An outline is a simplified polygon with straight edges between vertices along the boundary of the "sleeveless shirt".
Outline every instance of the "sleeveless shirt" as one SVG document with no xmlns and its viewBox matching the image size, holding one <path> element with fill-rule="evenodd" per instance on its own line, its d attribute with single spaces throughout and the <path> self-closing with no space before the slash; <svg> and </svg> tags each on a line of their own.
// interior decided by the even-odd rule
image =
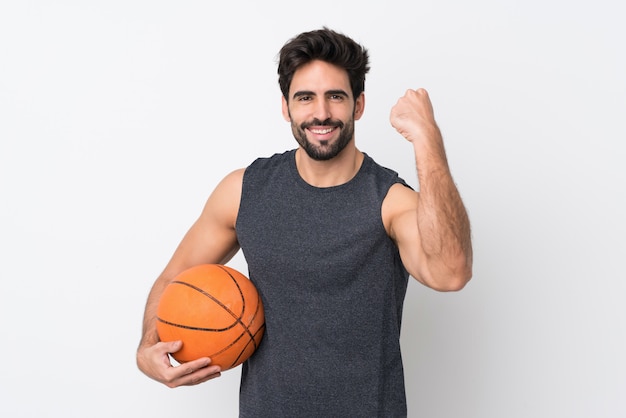
<svg viewBox="0 0 626 418">
<path fill-rule="evenodd" d="M 300 177 L 295 164 L 295 149 L 269 158 L 258 158 L 245 170 L 241 200 L 236 226 L 238 240 L 248 265 L 248 275 L 258 289 L 264 304 L 266 327 L 264 337 L 256 352 L 242 366 L 240 393 L 240 417 L 387 417 L 406 416 L 406 400 L 400 346 L 400 331 L 402 312 L 408 281 L 408 274 L 401 261 L 397 247 L 387 234 L 381 216 L 382 203 L 390 187 L 396 183 L 406 184 L 395 172 L 379 165 L 367 154 L 356 176 L 345 184 L 326 188 L 313 187 Z"/>
</svg>

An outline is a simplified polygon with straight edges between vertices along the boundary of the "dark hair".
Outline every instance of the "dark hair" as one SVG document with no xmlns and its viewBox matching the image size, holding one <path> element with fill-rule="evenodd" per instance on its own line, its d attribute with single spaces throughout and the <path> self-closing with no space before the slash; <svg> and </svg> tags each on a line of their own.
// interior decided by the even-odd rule
<svg viewBox="0 0 626 418">
<path fill-rule="evenodd" d="M 368 51 L 349 37 L 324 27 L 321 29 L 302 33 L 288 41 L 280 50 L 278 63 L 279 85 L 283 95 L 288 101 L 289 88 L 294 74 L 298 68 L 314 60 L 321 60 L 342 68 L 347 71 L 355 101 L 365 89 L 365 76 L 369 69 L 369 60 Z"/>
</svg>

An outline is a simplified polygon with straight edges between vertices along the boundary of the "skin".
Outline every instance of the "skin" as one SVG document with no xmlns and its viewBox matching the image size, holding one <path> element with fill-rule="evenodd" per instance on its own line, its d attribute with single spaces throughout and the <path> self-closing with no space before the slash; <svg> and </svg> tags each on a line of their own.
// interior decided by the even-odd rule
<svg viewBox="0 0 626 418">
<path fill-rule="evenodd" d="M 472 252 L 468 217 L 449 170 L 441 134 L 435 120 L 432 105 L 427 92 L 423 89 L 407 91 L 392 108 L 390 118 L 391 125 L 412 145 L 417 166 L 420 193 L 398 184 L 391 187 L 383 203 L 381 215 L 387 232 L 397 245 L 403 262 L 409 273 L 422 284 L 439 291 L 455 291 L 463 288 L 472 276 Z M 365 103 L 364 94 L 354 99 L 346 71 L 329 63 L 317 60 L 298 69 L 294 75 L 287 100 L 282 98 L 282 115 L 291 124 L 294 135 L 300 145 L 296 152 L 296 164 L 301 177 L 315 187 L 328 187 L 343 184 L 355 176 L 363 161 L 363 153 L 355 146 L 353 125 L 363 114 Z M 226 264 L 239 249 L 235 230 L 244 169 L 238 169 L 227 175 L 211 193 L 198 219 L 190 228 L 152 288 L 145 308 L 143 334 L 137 353 L 137 366 L 148 376 L 170 387 L 198 384 L 220 376 L 220 367 L 210 365 L 210 358 L 202 358 L 173 367 L 167 355 L 181 349 L 181 342 L 159 342 L 156 330 L 156 311 L 161 293 L 179 272 L 198 264 L 207 263 Z M 347 133 L 349 140 L 341 147 L 331 150 Z M 313 149 L 314 158 L 304 148 Z"/>
</svg>

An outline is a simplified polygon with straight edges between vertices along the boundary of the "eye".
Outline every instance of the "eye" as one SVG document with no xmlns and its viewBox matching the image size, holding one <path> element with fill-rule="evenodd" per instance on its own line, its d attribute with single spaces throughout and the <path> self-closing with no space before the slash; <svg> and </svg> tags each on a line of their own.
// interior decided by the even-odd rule
<svg viewBox="0 0 626 418">
<path fill-rule="evenodd" d="M 307 95 L 300 95 L 302 96 L 298 96 L 297 101 L 302 102 L 307 102 L 312 100 L 312 97 Z"/>
<path fill-rule="evenodd" d="M 337 94 L 331 94 L 329 97 L 330 100 L 335 101 L 340 101 L 344 100 L 344 96 Z"/>
</svg>

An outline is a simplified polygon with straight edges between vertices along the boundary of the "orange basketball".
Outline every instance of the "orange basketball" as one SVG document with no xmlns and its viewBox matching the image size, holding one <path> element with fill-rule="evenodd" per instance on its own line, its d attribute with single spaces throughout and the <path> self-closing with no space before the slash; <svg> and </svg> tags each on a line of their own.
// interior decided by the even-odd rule
<svg viewBox="0 0 626 418">
<path fill-rule="evenodd" d="M 211 264 L 204 264 L 187 269 L 178 275 L 165 289 L 160 299 L 157 312 L 157 331 L 161 341 L 181 340 L 183 344 L 182 349 L 172 355 L 175 360 L 182 363 L 202 357 L 210 357 L 213 365 L 220 365 L 223 371 L 233 368 L 247 360 L 257 348 L 262 338 L 265 328 L 264 313 L 261 299 L 254 284 L 246 277 L 235 269 L 223 265 Z"/>
</svg>

